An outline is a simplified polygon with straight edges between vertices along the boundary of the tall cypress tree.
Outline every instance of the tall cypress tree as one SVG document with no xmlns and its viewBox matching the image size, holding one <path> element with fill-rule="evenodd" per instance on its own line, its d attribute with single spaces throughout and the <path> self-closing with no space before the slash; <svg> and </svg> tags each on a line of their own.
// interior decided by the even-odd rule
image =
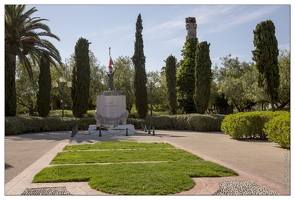
<svg viewBox="0 0 295 200">
<path fill-rule="evenodd" d="M 89 91 L 90 85 L 90 73 L 89 52 L 89 44 L 91 44 L 88 40 L 80 37 L 75 46 L 75 53 L 74 57 L 75 61 L 75 65 L 73 68 L 72 89 L 73 110 L 73 115 L 78 118 L 82 118 L 85 113 L 86 115 L 88 108 Z"/>
<path fill-rule="evenodd" d="M 16 116 L 16 110 L 17 106 L 16 101 L 16 95 L 15 76 L 15 69 L 10 66 L 15 66 L 15 60 L 13 59 L 11 59 L 11 55 L 8 53 L 10 52 L 9 47 L 8 45 L 5 45 L 5 116 Z"/>
<path fill-rule="evenodd" d="M 264 88 L 265 92 L 269 97 L 271 105 L 273 112 L 275 109 L 274 105 L 278 98 L 278 89 L 280 85 L 280 81 L 278 61 L 278 57 L 279 53 L 277 40 L 275 34 L 275 28 L 274 24 L 271 20 L 267 20 L 257 24 L 256 28 L 253 32 L 254 34 L 254 38 L 253 43 L 256 48 L 252 52 L 253 55 L 252 60 L 256 62 L 256 66 L 259 72 L 258 83 L 259 86 Z"/>
<path fill-rule="evenodd" d="M 204 114 L 209 104 L 210 98 L 211 79 L 212 75 L 211 70 L 211 63 L 209 46 L 210 48 L 210 42 L 209 44 L 205 41 L 206 42 L 202 42 L 197 45 L 195 61 L 195 89 L 194 100 L 196 108 L 196 111 L 201 114 Z"/>
<path fill-rule="evenodd" d="M 175 114 L 177 109 L 177 105 L 176 86 L 176 74 L 177 64 L 177 60 L 174 56 L 170 55 L 166 60 L 165 75 L 166 73 L 166 83 L 168 91 L 169 112 L 171 114 Z"/>
<path fill-rule="evenodd" d="M 180 68 L 178 69 L 176 77 L 177 77 L 177 100 L 181 109 L 186 113 L 192 113 L 196 112 L 196 108 L 195 106 L 193 97 L 195 88 L 195 58 L 196 46 L 198 43 L 198 39 L 196 38 L 188 38 L 187 36 L 182 52 L 183 59 L 179 61 Z"/>
<path fill-rule="evenodd" d="M 41 60 L 40 65 L 40 71 L 38 83 L 39 83 L 39 91 L 37 97 L 37 111 L 40 117 L 47 117 L 50 111 L 50 101 L 51 83 L 50 66 L 50 62 L 44 56 Z"/>
<path fill-rule="evenodd" d="M 142 32 L 143 28 L 142 23 L 141 14 L 139 14 L 137 19 L 136 26 L 135 40 L 134 47 L 134 54 L 132 58 L 132 59 L 134 66 L 135 72 L 134 81 L 135 99 L 135 103 L 138 115 L 138 117 L 142 119 L 146 117 L 147 116 L 148 106 L 147 90 L 146 86 L 147 80 L 145 66 L 144 45 L 143 44 Z"/>
</svg>

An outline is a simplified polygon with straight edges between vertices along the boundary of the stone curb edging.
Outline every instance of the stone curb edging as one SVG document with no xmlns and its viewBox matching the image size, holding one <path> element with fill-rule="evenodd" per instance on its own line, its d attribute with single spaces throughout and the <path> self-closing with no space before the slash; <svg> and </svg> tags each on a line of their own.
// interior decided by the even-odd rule
<svg viewBox="0 0 295 200">
<path fill-rule="evenodd" d="M 51 161 L 56 155 L 59 152 L 64 148 L 64 146 L 68 144 L 68 142 L 60 142 L 53 148 L 48 152 L 27 168 L 14 178 L 6 184 L 5 185 L 5 195 L 21 195 L 30 184 L 36 174 L 42 170 L 44 168 L 48 166 Z"/>
</svg>

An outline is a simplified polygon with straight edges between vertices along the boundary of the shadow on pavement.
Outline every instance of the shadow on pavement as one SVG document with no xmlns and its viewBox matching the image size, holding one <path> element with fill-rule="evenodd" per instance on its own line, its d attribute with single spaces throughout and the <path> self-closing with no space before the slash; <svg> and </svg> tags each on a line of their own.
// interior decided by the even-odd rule
<svg viewBox="0 0 295 200">
<path fill-rule="evenodd" d="M 13 166 L 9 164 L 5 163 L 5 169 L 13 168 Z"/>
<path fill-rule="evenodd" d="M 86 142 L 93 143 L 94 139 L 95 141 L 116 140 L 120 140 L 124 139 L 121 137 L 156 137 L 154 138 L 161 137 L 159 138 L 168 137 L 190 137 L 187 135 L 183 135 L 180 133 L 185 132 L 183 133 L 189 132 L 193 134 L 194 134 L 194 132 L 186 130 L 182 131 L 168 130 L 157 130 L 155 131 L 155 135 L 144 132 L 139 130 L 135 131 L 135 133 L 136 134 L 127 136 L 121 135 L 102 135 L 100 138 L 98 134 L 95 134 L 89 135 L 87 130 L 79 130 L 76 135 L 73 136 L 75 137 L 71 137 L 72 132 L 70 131 L 63 131 L 49 132 L 27 133 L 22 134 L 18 135 L 5 136 L 7 140 L 8 139 L 16 141 L 33 140 L 43 140 L 60 141 L 67 140 L 71 142 L 80 143 L 84 143 Z M 224 134 L 223 132 L 217 131 L 215 132 L 195 132 L 197 135 L 198 133 L 213 134 Z M 175 131 L 179 133 L 175 136 Z M 174 132 L 174 133 L 170 134 L 169 132 Z"/>
</svg>

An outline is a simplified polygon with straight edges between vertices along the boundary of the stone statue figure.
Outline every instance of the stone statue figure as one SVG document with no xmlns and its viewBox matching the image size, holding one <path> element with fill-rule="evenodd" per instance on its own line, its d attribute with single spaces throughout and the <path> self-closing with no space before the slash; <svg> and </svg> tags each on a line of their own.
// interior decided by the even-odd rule
<svg viewBox="0 0 295 200">
<path fill-rule="evenodd" d="M 109 67 L 108 65 L 109 69 L 108 75 L 109 79 L 109 83 L 108 81 L 109 85 L 109 90 L 114 90 L 113 81 L 113 77 L 115 72 L 113 72 L 113 66 L 114 64 L 112 60 L 110 52 L 111 48 L 110 46 L 109 48 L 109 57 L 110 55 L 109 63 Z"/>
<path fill-rule="evenodd" d="M 113 82 L 113 78 L 115 71 L 114 73 L 111 69 L 108 73 L 109 81 L 108 79 L 109 90 L 114 90 Z"/>
</svg>

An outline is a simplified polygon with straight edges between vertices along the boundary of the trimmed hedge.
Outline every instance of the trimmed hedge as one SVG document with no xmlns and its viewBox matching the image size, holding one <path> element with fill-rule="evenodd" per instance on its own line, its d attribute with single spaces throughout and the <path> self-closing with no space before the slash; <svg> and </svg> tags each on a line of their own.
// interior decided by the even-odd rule
<svg viewBox="0 0 295 200">
<path fill-rule="evenodd" d="M 270 141 L 274 141 L 280 144 L 281 140 L 285 141 L 283 143 L 287 145 L 287 139 L 289 142 L 290 132 L 290 119 L 288 120 L 290 117 L 290 113 L 286 111 L 278 111 L 274 112 L 270 111 L 258 111 L 254 112 L 243 112 L 235 114 L 231 114 L 225 117 L 221 125 L 221 129 L 224 133 L 228 134 L 235 139 L 256 138 L 262 139 L 266 139 L 266 138 Z M 277 139 L 279 138 L 284 138 L 284 139 Z M 282 131 L 278 130 L 285 129 Z"/>
<path fill-rule="evenodd" d="M 46 118 L 30 116 L 17 116 L 15 117 L 5 117 L 5 135 L 15 135 L 25 133 L 37 132 L 50 131 L 71 131 L 74 126 L 78 125 L 79 130 L 88 130 L 89 126 L 97 123 L 94 118 L 90 118 L 58 117 L 46 117 Z M 133 124 L 136 129 L 140 129 L 142 124 L 148 125 L 157 129 L 168 129 L 183 130 L 206 131 L 220 131 L 221 122 L 225 116 L 223 115 L 212 115 L 191 114 L 187 115 L 174 115 L 152 116 L 153 117 L 148 116 L 145 120 L 139 119 L 127 118 L 127 124 Z"/>
<path fill-rule="evenodd" d="M 62 115 L 62 110 L 50 110 L 49 116 L 47 117 L 61 117 Z M 88 110 L 86 114 L 85 113 L 84 118 L 94 118 L 94 114 L 95 110 Z M 64 110 L 64 117 L 67 117 L 74 118 L 74 116 L 72 112 L 72 110 Z M 35 116 L 38 116 L 37 112 Z"/>
<path fill-rule="evenodd" d="M 278 143 L 281 147 L 290 149 L 290 113 L 285 113 L 287 114 L 277 116 L 268 121 L 265 125 L 263 129 L 268 136 L 270 142 L 274 142 Z"/>
<path fill-rule="evenodd" d="M 282 115 L 286 113 L 286 111 L 279 111 L 275 112 L 269 111 L 256 111 L 254 112 L 242 112 L 235 114 L 231 114 L 225 117 L 221 125 L 221 130 L 235 139 L 251 138 L 255 138 L 266 139 L 266 135 L 264 131 L 263 132 L 263 128 L 266 122 L 267 122 L 271 119 L 276 116 Z"/>
<path fill-rule="evenodd" d="M 140 129 L 141 128 L 141 124 L 145 123 L 144 122 L 144 121 L 145 120 L 141 119 L 127 118 L 126 124 L 130 124 L 134 125 L 135 129 Z"/>
<path fill-rule="evenodd" d="M 219 115 L 199 114 L 189 114 L 185 115 L 174 115 L 150 116 L 146 117 L 145 124 L 146 124 L 157 129 L 161 129 L 167 130 L 165 129 L 183 130 L 204 131 L 220 131 L 221 123 L 225 116 L 223 115 Z"/>
<path fill-rule="evenodd" d="M 14 135 L 18 134 L 34 132 L 53 131 L 68 131 L 73 130 L 71 129 L 77 125 L 78 125 L 79 130 L 87 130 L 90 124 L 94 124 L 96 123 L 94 118 L 70 118 L 52 117 L 48 117 L 44 118 L 40 117 L 35 117 L 29 116 L 23 117 L 17 116 L 15 117 L 5 117 L 5 135 Z"/>
</svg>

